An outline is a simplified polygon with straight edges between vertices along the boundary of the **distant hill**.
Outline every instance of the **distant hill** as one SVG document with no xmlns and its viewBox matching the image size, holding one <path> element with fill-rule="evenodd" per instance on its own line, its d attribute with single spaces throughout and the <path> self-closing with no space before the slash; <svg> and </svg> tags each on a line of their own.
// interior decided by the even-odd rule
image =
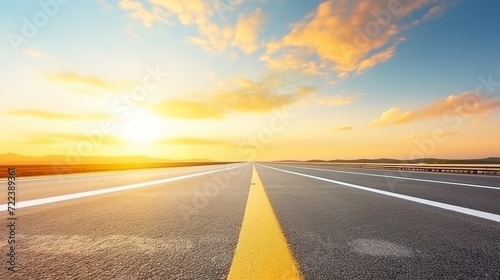
<svg viewBox="0 0 500 280">
<path fill-rule="evenodd" d="M 50 155 L 37 157 L 35 156 L 26 156 L 13 153 L 6 154 L 0 154 L 0 165 L 33 165 L 70 164 L 132 164 L 155 163 L 184 162 L 210 162 L 213 160 L 205 159 L 172 160 L 171 159 L 159 158 L 152 158 L 145 156 L 108 157 L 96 156 L 82 157 L 78 158 L 73 156 L 69 157 L 61 155 Z"/>
</svg>

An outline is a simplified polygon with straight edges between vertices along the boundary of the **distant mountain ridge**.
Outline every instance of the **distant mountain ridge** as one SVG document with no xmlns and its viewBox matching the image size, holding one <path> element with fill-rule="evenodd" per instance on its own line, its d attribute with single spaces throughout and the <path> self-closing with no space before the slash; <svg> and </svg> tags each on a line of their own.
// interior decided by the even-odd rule
<svg viewBox="0 0 500 280">
<path fill-rule="evenodd" d="M 0 165 L 34 165 L 41 164 L 39 165 L 62 164 L 136 164 L 153 163 L 186 162 L 213 162 L 209 159 L 198 159 L 176 160 L 161 158 L 153 158 L 139 155 L 137 156 L 112 157 L 98 156 L 79 157 L 71 156 L 56 155 L 38 156 L 26 156 L 13 153 L 9 153 L 5 154 L 0 154 Z"/>
<path fill-rule="evenodd" d="M 73 156 L 68 158 L 67 156 L 61 155 L 33 156 L 26 156 L 13 153 L 0 154 L 0 165 L 29 165 L 74 164 L 135 164 L 158 163 L 198 162 L 215 162 L 210 159 L 196 159 L 176 160 L 164 158 L 153 158 L 141 155 L 133 156 L 114 157 L 96 156 L 83 157 L 79 158 Z M 401 160 L 388 158 L 344 160 L 343 159 L 327 160 L 314 159 L 308 160 L 280 160 L 275 162 L 313 162 L 336 163 L 363 163 L 396 164 L 419 164 L 423 163 L 428 164 L 500 164 L 500 157 L 487 157 L 489 158 L 471 159 L 449 159 L 427 158 L 408 160 Z"/>
</svg>

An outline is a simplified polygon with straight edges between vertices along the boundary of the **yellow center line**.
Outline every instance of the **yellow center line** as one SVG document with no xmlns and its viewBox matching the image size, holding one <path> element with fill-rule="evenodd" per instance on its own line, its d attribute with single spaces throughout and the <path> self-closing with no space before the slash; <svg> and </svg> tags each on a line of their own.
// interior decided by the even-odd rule
<svg viewBox="0 0 500 280">
<path fill-rule="evenodd" d="M 273 210 L 262 183 L 254 166 L 249 194 L 239 239 L 229 274 L 228 279 L 264 279 L 302 279 L 301 274 L 289 248 L 277 218 Z"/>
</svg>

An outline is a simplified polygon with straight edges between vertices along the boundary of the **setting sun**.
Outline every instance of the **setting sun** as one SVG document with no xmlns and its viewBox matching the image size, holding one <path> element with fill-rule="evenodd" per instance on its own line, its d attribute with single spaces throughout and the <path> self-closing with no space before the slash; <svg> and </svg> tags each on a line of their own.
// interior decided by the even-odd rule
<svg viewBox="0 0 500 280">
<path fill-rule="evenodd" d="M 129 142 L 140 144 L 145 144 L 153 142 L 158 139 L 161 129 L 160 120 L 156 117 L 142 110 L 138 110 L 130 115 L 127 119 L 123 121 L 118 132 L 118 136 Z"/>
</svg>

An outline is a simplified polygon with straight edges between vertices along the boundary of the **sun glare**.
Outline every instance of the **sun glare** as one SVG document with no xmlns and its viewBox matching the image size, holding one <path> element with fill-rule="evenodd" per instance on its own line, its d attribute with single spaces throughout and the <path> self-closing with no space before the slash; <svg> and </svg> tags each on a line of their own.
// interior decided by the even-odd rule
<svg viewBox="0 0 500 280">
<path fill-rule="evenodd" d="M 128 141 L 139 144 L 144 144 L 152 142 L 158 138 L 161 127 L 159 118 L 152 115 L 143 111 L 136 111 L 127 118 L 122 125 L 121 129 L 120 136 Z"/>
</svg>

